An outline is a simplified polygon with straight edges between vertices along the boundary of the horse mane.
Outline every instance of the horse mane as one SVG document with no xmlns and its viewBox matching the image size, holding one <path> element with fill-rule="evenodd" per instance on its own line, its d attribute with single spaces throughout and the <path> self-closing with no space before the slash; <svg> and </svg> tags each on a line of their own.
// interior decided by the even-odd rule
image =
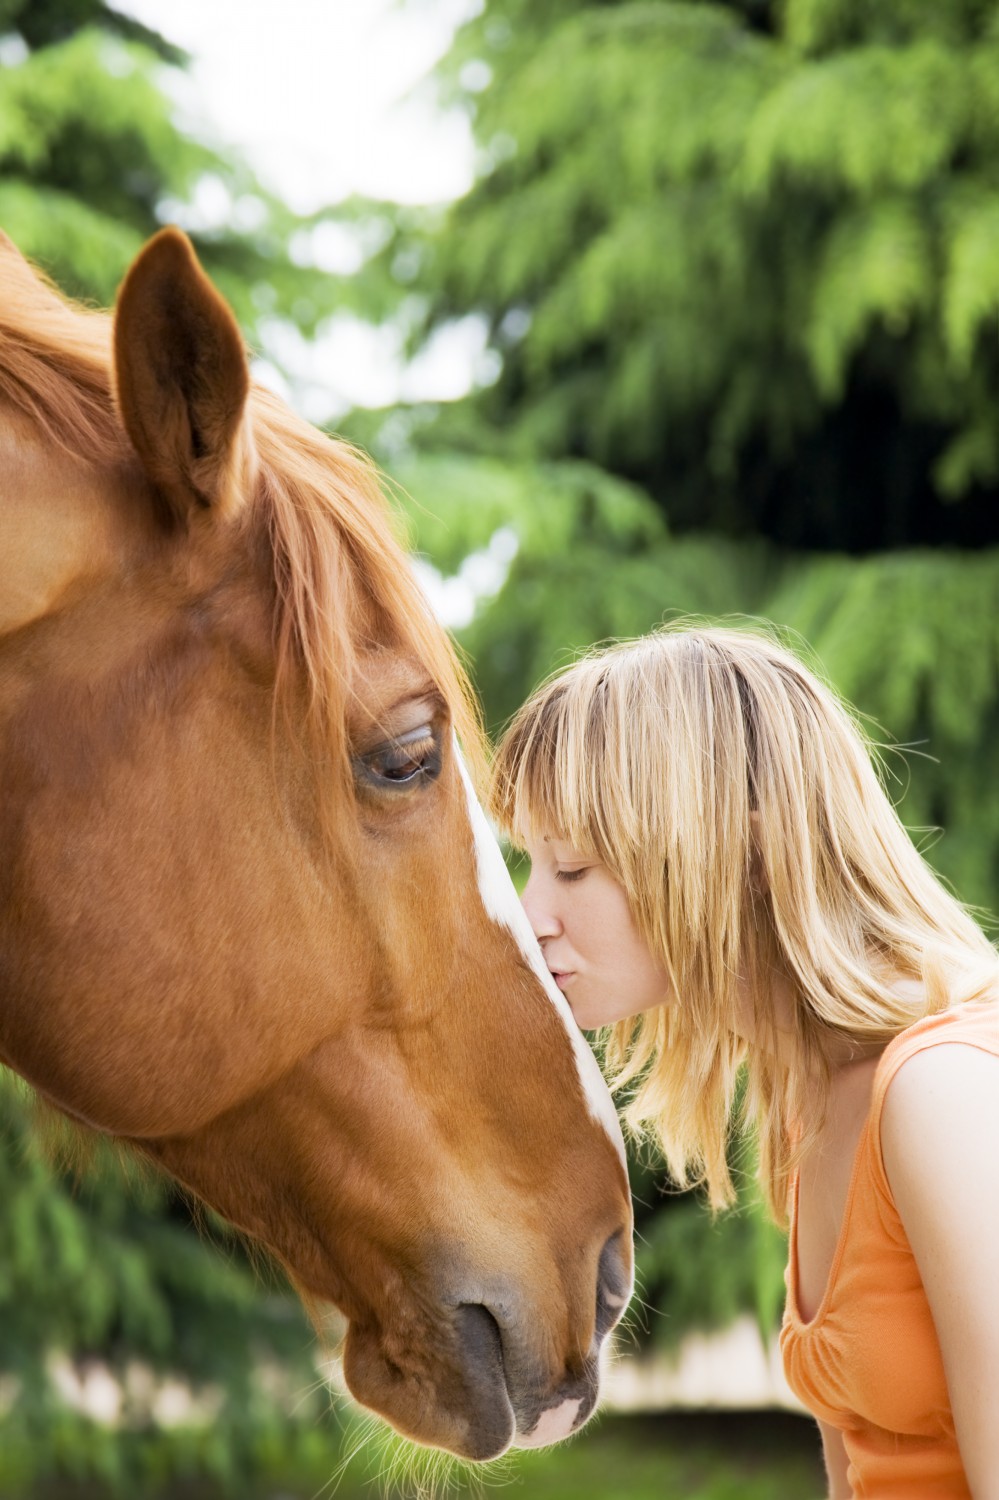
<svg viewBox="0 0 999 1500">
<path fill-rule="evenodd" d="M 434 617 L 394 530 L 376 469 L 363 453 L 309 425 L 269 391 L 254 383 L 248 406 L 259 466 L 250 518 L 266 528 L 273 562 L 275 599 L 274 633 L 278 657 L 277 702 L 287 701 L 295 663 L 304 670 L 309 700 L 308 732 L 320 781 L 334 798 L 332 769 L 348 774 L 347 687 L 358 652 L 385 645 L 420 662 L 446 703 L 474 768 L 481 768 L 484 739 L 473 689 L 450 637 Z M 29 417 L 49 439 L 77 460 L 98 468 L 122 466 L 135 458 L 115 403 L 110 315 L 70 301 L 8 243 L 0 243 L 6 285 L 0 312 L 0 395 Z"/>
</svg>

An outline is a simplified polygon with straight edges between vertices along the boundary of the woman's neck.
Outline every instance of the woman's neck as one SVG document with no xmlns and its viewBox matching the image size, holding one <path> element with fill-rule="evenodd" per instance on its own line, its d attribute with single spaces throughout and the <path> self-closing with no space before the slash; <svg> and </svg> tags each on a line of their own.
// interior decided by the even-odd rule
<svg viewBox="0 0 999 1500">
<path fill-rule="evenodd" d="M 764 1049 L 787 1067 L 799 1066 L 801 1057 L 794 1011 L 801 1003 L 791 981 L 781 973 L 771 976 L 768 990 L 770 1020 L 762 1025 L 756 1013 L 753 988 L 745 975 L 740 982 L 738 1019 L 735 1029 L 751 1050 Z M 823 1050 L 824 1060 L 832 1076 L 880 1056 L 887 1044 L 885 1040 L 859 1036 L 829 1030 L 824 1040 Z M 921 981 L 898 975 L 887 978 L 879 974 L 878 979 L 900 998 L 913 1002 L 914 1017 L 919 1014 L 925 990 Z"/>
</svg>

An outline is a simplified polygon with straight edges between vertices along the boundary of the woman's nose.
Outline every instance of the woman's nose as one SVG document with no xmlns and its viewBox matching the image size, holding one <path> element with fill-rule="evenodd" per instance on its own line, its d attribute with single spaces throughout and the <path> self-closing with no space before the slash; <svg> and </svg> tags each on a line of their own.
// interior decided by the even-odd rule
<svg viewBox="0 0 999 1500">
<path fill-rule="evenodd" d="M 542 883 L 533 871 L 522 892 L 521 900 L 535 936 L 539 941 L 557 935 L 561 929 L 560 922 L 551 910 L 551 904 L 544 899 Z"/>
</svg>

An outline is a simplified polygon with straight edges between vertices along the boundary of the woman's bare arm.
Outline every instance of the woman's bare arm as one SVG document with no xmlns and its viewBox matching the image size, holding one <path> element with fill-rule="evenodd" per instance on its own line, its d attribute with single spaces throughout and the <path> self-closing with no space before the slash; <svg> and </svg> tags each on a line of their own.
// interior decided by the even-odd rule
<svg viewBox="0 0 999 1500">
<path fill-rule="evenodd" d="M 820 1420 L 818 1424 L 821 1435 L 825 1464 L 829 1484 L 828 1500 L 851 1500 L 852 1491 L 848 1478 L 848 1460 L 842 1433 L 839 1429 Z"/>
<path fill-rule="evenodd" d="M 999 1123 L 999 1057 L 967 1045 L 944 1044 L 922 1052 L 904 1062 L 888 1089 L 881 1126 L 882 1151 L 889 1182 L 924 1284 L 940 1344 L 962 1462 L 974 1500 L 999 1500 L 999 1424 L 996 1405 L 999 1388 Z"/>
</svg>

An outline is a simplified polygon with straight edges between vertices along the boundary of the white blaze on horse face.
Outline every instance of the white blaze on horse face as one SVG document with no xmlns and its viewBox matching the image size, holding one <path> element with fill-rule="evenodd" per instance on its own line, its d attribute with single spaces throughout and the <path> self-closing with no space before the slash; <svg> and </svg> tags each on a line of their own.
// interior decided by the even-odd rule
<svg viewBox="0 0 999 1500">
<path fill-rule="evenodd" d="M 616 1110 L 596 1060 L 575 1022 L 568 1004 L 551 975 L 505 864 L 501 851 L 478 800 L 467 771 L 459 754 L 458 761 L 468 798 L 469 814 L 475 840 L 479 886 L 485 910 L 494 921 L 510 930 L 521 948 L 527 961 L 561 1016 L 572 1045 L 583 1090 L 591 1115 L 603 1125 L 625 1163 L 625 1148 Z"/>
</svg>

